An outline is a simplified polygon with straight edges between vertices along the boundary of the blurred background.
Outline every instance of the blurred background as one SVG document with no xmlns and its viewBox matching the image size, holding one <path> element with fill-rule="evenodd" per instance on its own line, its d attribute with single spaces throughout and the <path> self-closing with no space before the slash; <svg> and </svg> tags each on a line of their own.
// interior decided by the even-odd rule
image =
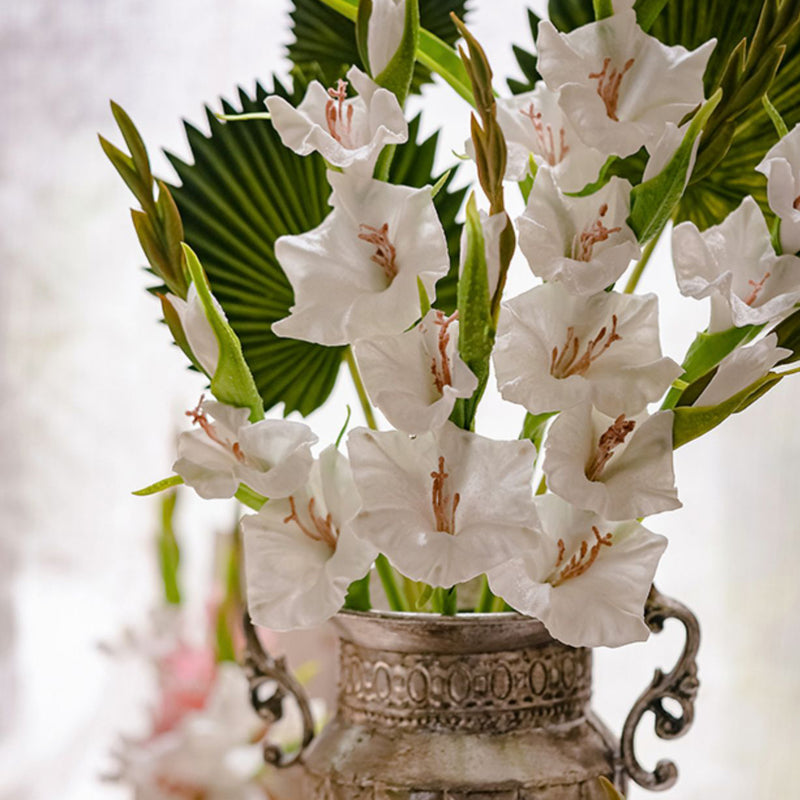
<svg viewBox="0 0 800 800">
<path fill-rule="evenodd" d="M 141 666 L 108 656 L 100 644 L 117 641 L 124 629 L 144 625 L 160 594 L 153 543 L 159 512 L 156 498 L 134 498 L 129 492 L 169 474 L 177 435 L 203 387 L 162 326 L 128 213 L 132 198 L 98 147 L 97 131 L 118 142 L 108 105 L 111 97 L 129 112 L 148 144 L 156 173 L 175 179 L 159 147 L 187 157 L 181 117 L 203 126 L 205 102 L 219 109 L 218 99 L 289 68 L 283 51 L 290 38 L 287 0 L 69 0 L 31 0 L 0 8 L 0 369 L 0 798 L 17 800 L 126 798 L 129 791 L 101 779 L 110 770 L 109 752 L 121 733 L 136 735 L 146 718 L 152 685 Z M 658 757 L 674 758 L 682 774 L 671 798 L 794 798 L 800 781 L 800 668 L 800 524 L 800 427 L 796 424 L 800 381 L 787 380 L 752 408 L 676 454 L 676 474 L 684 509 L 649 520 L 650 527 L 671 539 L 658 576 L 659 589 L 692 607 L 703 627 L 696 724 L 686 739 L 668 744 L 642 735 L 642 760 L 651 768 Z M 628 708 L 658 665 L 670 667 L 682 644 L 681 631 L 669 628 L 646 644 L 596 654 L 596 709 L 619 732 Z M 230 529 L 237 511 L 224 501 L 202 502 L 186 491 L 180 497 L 177 522 L 184 553 L 187 590 L 200 598 L 209 579 L 216 531 Z M 518 74 L 509 43 L 529 44 L 525 7 L 519 0 L 474 0 L 470 24 L 490 56 L 498 81 Z M 679 362 L 695 332 L 706 325 L 707 307 L 678 295 L 664 244 L 639 286 L 660 293 L 664 351 Z M 411 101 L 412 114 L 425 105 L 424 129 L 444 128 L 439 166 L 446 169 L 463 149 L 469 111 L 447 88 L 436 84 Z M 295 664 L 313 657 L 326 666 L 315 692 L 331 694 L 333 657 L 331 632 L 319 631 L 281 640 Z M 344 372 L 328 405 L 309 419 L 322 440 L 334 438 L 353 395 Z M 520 423 L 492 395 L 482 408 L 478 430 L 489 435 L 515 437 Z M 532 282 L 524 265 L 517 265 L 510 290 L 519 292 Z M 458 184 L 470 179 L 470 166 L 460 167 Z"/>
</svg>

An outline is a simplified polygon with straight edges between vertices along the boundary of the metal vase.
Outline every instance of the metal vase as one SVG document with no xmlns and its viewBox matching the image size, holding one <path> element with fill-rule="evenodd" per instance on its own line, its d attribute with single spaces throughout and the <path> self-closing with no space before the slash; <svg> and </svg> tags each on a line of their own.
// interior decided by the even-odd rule
<svg viewBox="0 0 800 800">
<path fill-rule="evenodd" d="M 315 740 L 307 698 L 283 664 L 264 652 L 249 621 L 245 623 L 248 645 L 244 666 L 250 681 L 253 705 L 267 722 L 279 718 L 286 694 L 294 695 L 306 723 L 302 748 L 289 756 L 272 746 L 265 746 L 265 760 L 277 765 L 303 764 L 304 797 L 330 800 L 607 800 L 599 779 L 602 775 L 623 792 L 628 777 L 651 790 L 667 789 L 675 783 L 678 771 L 672 762 L 660 761 L 652 773 L 641 768 L 632 749 L 635 730 L 645 711 L 654 711 L 658 736 L 676 739 L 691 726 L 697 683 L 695 658 L 699 641 L 698 621 L 689 610 L 652 589 L 644 617 L 652 631 L 661 631 L 665 618 L 676 617 L 686 628 L 686 645 L 677 665 L 668 674 L 658 669 L 650 686 L 634 704 L 619 742 L 590 709 L 592 682 L 592 649 L 570 647 L 552 639 L 540 621 L 515 614 L 469 614 L 452 617 L 417 614 L 341 612 L 334 620 L 340 639 L 339 698 L 335 717 Z M 661 704 L 667 696 L 681 704 L 681 717 L 672 716 Z"/>
</svg>

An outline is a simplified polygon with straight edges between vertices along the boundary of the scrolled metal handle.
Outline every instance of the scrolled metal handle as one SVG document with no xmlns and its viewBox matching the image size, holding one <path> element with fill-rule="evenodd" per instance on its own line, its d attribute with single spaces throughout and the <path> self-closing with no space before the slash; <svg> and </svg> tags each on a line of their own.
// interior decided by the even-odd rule
<svg viewBox="0 0 800 800">
<path fill-rule="evenodd" d="M 677 601 L 663 595 L 653 585 L 645 605 L 645 622 L 653 633 L 662 632 L 665 621 L 670 618 L 678 619 L 685 628 L 686 639 L 683 651 L 674 668 L 666 674 L 660 669 L 656 669 L 651 685 L 642 693 L 633 706 L 624 724 L 621 741 L 621 758 L 624 769 L 637 784 L 651 791 L 662 791 L 671 788 L 678 779 L 678 769 L 674 762 L 667 760 L 659 760 L 653 772 L 646 771 L 637 760 L 634 745 L 635 732 L 645 713 L 651 710 L 655 717 L 655 732 L 660 739 L 674 739 L 683 736 L 691 727 L 694 717 L 694 703 L 699 685 L 696 660 L 700 638 L 699 621 L 689 609 Z M 663 700 L 670 697 L 680 705 L 681 715 L 676 717 L 664 707 Z"/>
<path fill-rule="evenodd" d="M 250 687 L 250 701 L 258 716 L 269 725 L 283 717 L 283 702 L 289 696 L 293 696 L 301 712 L 303 731 L 301 743 L 297 751 L 288 756 L 279 746 L 266 741 L 263 745 L 263 757 L 266 762 L 280 768 L 289 767 L 297 762 L 314 737 L 314 726 L 310 704 L 305 691 L 288 669 L 283 657 L 274 658 L 265 651 L 250 618 L 247 609 L 242 617 L 245 637 L 245 649 L 242 661 L 242 667 Z M 270 685 L 274 685 L 274 691 L 267 697 L 262 697 L 262 688 Z"/>
</svg>

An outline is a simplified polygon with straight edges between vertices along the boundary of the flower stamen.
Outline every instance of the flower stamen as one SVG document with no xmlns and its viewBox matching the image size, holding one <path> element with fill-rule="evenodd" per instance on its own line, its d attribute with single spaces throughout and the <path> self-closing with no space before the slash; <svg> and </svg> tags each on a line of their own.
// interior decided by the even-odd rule
<svg viewBox="0 0 800 800">
<path fill-rule="evenodd" d="M 744 301 L 746 305 L 751 306 L 756 300 L 758 296 L 763 289 L 766 281 L 772 275 L 768 270 L 764 275 L 761 280 L 757 282 L 749 279 L 748 283 L 752 288 L 751 292 Z"/>
<path fill-rule="evenodd" d="M 554 347 L 551 354 L 551 375 L 559 380 L 575 375 L 584 375 L 589 368 L 613 343 L 623 338 L 617 333 L 618 317 L 612 314 L 612 326 L 610 332 L 607 332 L 607 326 L 603 326 L 594 339 L 589 341 L 583 354 L 580 358 L 576 358 L 580 347 L 580 338 L 575 336 L 573 326 L 567 327 L 567 337 L 562 349 Z M 599 346 L 599 351 L 595 352 Z"/>
<path fill-rule="evenodd" d="M 794 210 L 800 210 L 800 195 L 794 199 L 793 206 Z"/>
<path fill-rule="evenodd" d="M 450 361 L 446 349 L 450 339 L 449 327 L 458 317 L 457 309 L 449 318 L 441 311 L 437 309 L 434 322 L 439 327 L 438 342 L 438 362 L 436 356 L 432 357 L 431 369 L 437 391 L 442 394 L 444 386 L 452 386 L 452 379 Z"/>
<path fill-rule="evenodd" d="M 608 211 L 608 205 L 604 203 L 600 206 L 598 218 L 592 224 L 574 237 L 571 255 L 573 259 L 588 262 L 592 259 L 594 245 L 605 241 L 613 234 L 621 231 L 621 227 L 606 228 L 601 220 Z"/>
<path fill-rule="evenodd" d="M 618 71 L 613 67 L 609 73 L 611 58 L 605 57 L 602 71 L 588 74 L 589 79 L 598 80 L 597 93 L 605 104 L 607 116 L 614 121 L 619 121 L 617 114 L 620 86 L 622 79 L 634 63 L 635 59 L 631 58 L 625 64 L 622 70 Z"/>
<path fill-rule="evenodd" d="M 596 526 L 592 526 L 595 542 L 590 549 L 587 540 L 582 540 L 579 550 L 570 560 L 556 577 L 550 581 L 551 585 L 556 587 L 571 579 L 575 578 L 587 572 L 596 560 L 603 546 L 611 547 L 613 545 L 612 536 L 610 532 L 602 536 Z M 565 544 L 562 538 L 558 540 L 559 556 L 556 565 L 557 570 L 563 562 L 565 551 Z"/>
<path fill-rule="evenodd" d="M 328 545 L 331 549 L 335 550 L 338 540 L 339 532 L 332 522 L 332 517 L 329 512 L 324 519 L 315 513 L 315 497 L 310 497 L 307 507 L 309 517 L 316 530 L 312 530 L 302 522 L 297 512 L 294 497 L 289 495 L 291 514 L 284 518 L 284 524 L 288 524 L 293 521 L 304 534 L 314 541 L 321 541 Z"/>
<path fill-rule="evenodd" d="M 438 462 L 438 470 L 429 474 L 433 480 L 432 491 L 432 505 L 437 531 L 455 534 L 455 519 L 456 511 L 460 501 L 460 493 L 455 493 L 452 498 L 445 494 L 445 483 L 450 474 L 444 471 L 445 461 L 444 457 L 440 456 Z"/>
<path fill-rule="evenodd" d="M 570 149 L 565 140 L 565 131 L 563 127 L 559 129 L 559 144 L 557 150 L 552 127 L 549 123 L 545 126 L 542 122 L 542 113 L 535 110 L 535 106 L 532 102 L 527 109 L 519 109 L 520 113 L 530 119 L 533 125 L 542 155 L 550 166 L 555 166 L 563 161 Z"/>
<path fill-rule="evenodd" d="M 193 424 L 199 425 L 202 430 L 211 440 L 225 449 L 231 451 L 238 461 L 245 462 L 245 455 L 242 451 L 238 442 L 234 442 L 233 445 L 220 437 L 213 423 L 209 420 L 207 414 L 201 409 L 206 395 L 202 394 L 195 408 L 184 412 L 191 419 Z"/>
<path fill-rule="evenodd" d="M 620 414 L 612 424 L 599 438 L 598 445 L 592 460 L 586 470 L 586 477 L 591 481 L 597 480 L 600 476 L 606 465 L 613 455 L 616 448 L 624 443 L 627 437 L 634 429 L 636 425 L 634 420 L 626 419 L 624 414 Z"/>
<path fill-rule="evenodd" d="M 326 102 L 325 115 L 329 133 L 338 142 L 345 146 L 349 146 L 354 108 L 351 104 L 345 111 L 344 104 L 347 94 L 347 82 L 339 79 L 336 88 L 328 88 L 328 94 L 331 99 Z"/>
<path fill-rule="evenodd" d="M 388 237 L 388 223 L 384 223 L 379 229 L 365 224 L 360 224 L 358 238 L 376 247 L 376 253 L 371 257 L 371 261 L 381 267 L 389 283 L 396 277 L 398 270 L 396 263 L 396 249 Z"/>
<path fill-rule="evenodd" d="M 207 791 L 202 787 L 162 775 L 157 775 L 155 782 L 160 790 L 169 795 L 186 800 L 205 800 L 208 796 Z"/>
</svg>

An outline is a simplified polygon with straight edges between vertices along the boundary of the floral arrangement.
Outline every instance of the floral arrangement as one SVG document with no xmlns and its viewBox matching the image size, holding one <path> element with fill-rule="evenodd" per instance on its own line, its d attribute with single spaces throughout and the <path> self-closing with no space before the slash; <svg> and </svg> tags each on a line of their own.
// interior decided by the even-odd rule
<svg viewBox="0 0 800 800">
<path fill-rule="evenodd" d="M 158 291 L 168 329 L 194 366 L 208 377 L 211 396 L 186 413 L 194 429 L 180 435 L 173 475 L 143 493 L 186 482 L 203 498 L 235 497 L 252 510 L 242 520 L 248 606 L 256 624 L 278 630 L 314 627 L 344 609 L 369 611 L 379 581 L 391 610 L 449 614 L 514 610 L 540 619 L 555 638 L 570 645 L 615 647 L 648 636 L 642 610 L 667 540 L 642 523 L 647 517 L 679 507 L 672 452 L 744 409 L 792 372 L 800 344 L 800 133 L 792 79 L 800 9 L 794 0 L 737 6 L 738 28 L 684 46 L 669 23 L 686 15 L 681 0 L 554 1 L 548 22 L 531 15 L 537 56 L 521 51 L 520 62 L 530 81 L 511 97 L 498 96 L 484 50 L 457 16 L 446 25 L 459 50 L 427 30 L 420 0 L 325 0 L 295 3 L 296 57 L 313 11 L 349 19 L 357 63 L 325 84 L 311 77 L 321 66 L 296 58 L 295 96 L 276 83 L 274 92 L 210 119 L 210 139 L 189 128 L 195 167 L 172 158 L 184 185 L 172 190 L 153 179 L 144 146 L 126 113 L 113 106 L 130 155 L 103 140 L 103 147 L 142 205 L 132 218 L 152 269 L 165 285 Z M 426 148 L 409 140 L 419 124 L 404 117 L 406 99 L 425 77 L 416 62 L 438 74 L 475 109 L 465 150 L 476 165 L 479 185 L 469 196 L 460 232 L 453 211 L 463 196 L 449 190 L 452 172 L 430 182 L 401 179 Z M 677 287 L 688 298 L 710 298 L 710 321 L 679 363 L 660 352 L 657 296 L 636 291 L 656 245 L 670 230 Z M 324 444 L 301 420 L 264 417 L 273 405 L 306 413 L 324 402 L 342 362 L 347 364 L 363 407 L 367 427 L 344 427 L 334 443 Z M 481 400 L 490 379 L 520 418 L 520 438 L 499 442 L 481 435 Z M 223 176 L 209 152 L 216 136 L 256 161 Z M 540 284 L 516 297 L 505 296 L 508 269 L 525 263 Z M 263 240 L 230 212 L 225 196 L 251 217 L 266 209 Z M 692 16 L 692 36 L 715 29 L 724 14 L 709 9 Z M 504 192 L 517 183 L 527 206 L 516 221 L 507 214 Z M 264 171 L 253 143 L 256 129 L 285 178 Z M 274 270 L 247 261 L 264 242 Z M 323 206 L 319 221 L 305 225 L 313 205 Z M 393 429 L 378 429 L 376 407 Z M 309 200 L 297 203 L 296 182 Z M 230 234 L 216 217 L 233 220 Z M 255 308 L 275 319 L 264 325 Z"/>
<path fill-rule="evenodd" d="M 239 529 L 217 539 L 215 572 L 225 578 L 214 582 L 206 604 L 207 629 L 199 640 L 192 629 L 192 604 L 181 589 L 180 548 L 172 525 L 177 496 L 174 490 L 165 495 L 161 507 L 162 525 L 156 543 L 164 593 L 163 602 L 152 612 L 150 624 L 141 630 L 127 630 L 121 640 L 103 647 L 114 659 L 134 659 L 148 667 L 155 678 L 155 700 L 145 736 L 123 736 L 113 748 L 114 769 L 107 778 L 131 787 L 138 800 L 168 800 L 172 798 L 206 798 L 210 800 L 300 800 L 295 781 L 263 762 L 261 741 L 265 738 L 290 753 L 300 746 L 303 728 L 299 708 L 287 703 L 284 717 L 268 725 L 251 707 L 247 678 L 238 664 L 244 646 L 240 629 L 241 609 L 238 567 Z M 321 724 L 325 715 L 324 701 L 313 699 L 310 704 L 316 721 Z M 304 680 L 313 676 L 314 664 L 305 664 L 297 673 Z M 260 636 L 270 638 L 270 633 L 262 630 Z"/>
</svg>

